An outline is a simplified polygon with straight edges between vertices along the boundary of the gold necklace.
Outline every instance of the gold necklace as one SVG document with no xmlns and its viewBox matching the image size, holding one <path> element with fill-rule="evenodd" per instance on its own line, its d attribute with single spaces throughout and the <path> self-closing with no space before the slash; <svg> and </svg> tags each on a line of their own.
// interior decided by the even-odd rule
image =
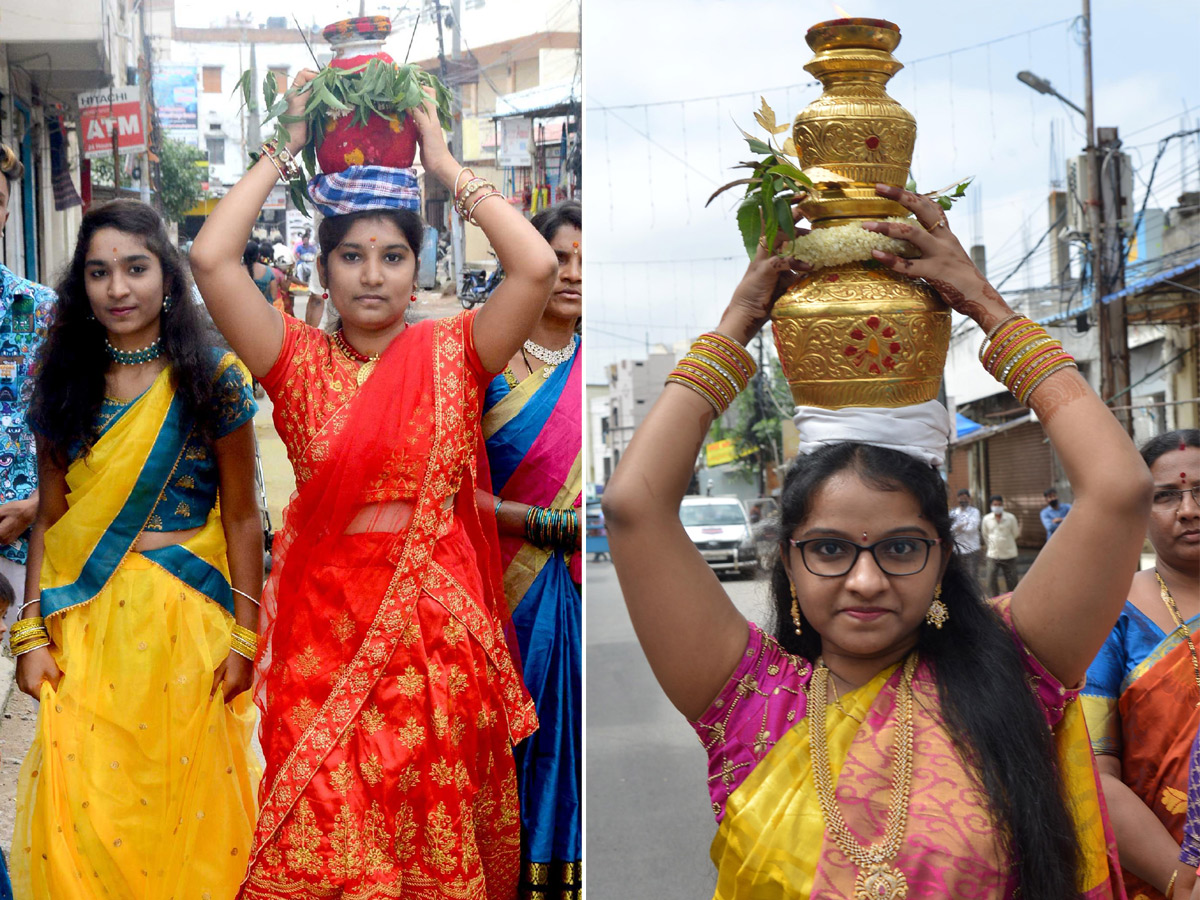
<svg viewBox="0 0 1200 900">
<path fill-rule="evenodd" d="M 368 356 L 355 349 L 345 338 L 340 328 L 333 336 L 334 341 L 342 352 L 348 359 L 361 363 L 356 373 L 357 384 L 361 387 L 370 375 L 380 358 L 380 354 Z"/>
<path fill-rule="evenodd" d="M 903 871 L 888 865 L 899 851 L 906 825 L 913 764 L 913 697 L 911 684 L 918 657 L 914 651 L 905 661 L 899 691 L 900 720 L 897 726 L 896 749 L 891 797 L 883 842 L 864 848 L 849 829 L 838 808 L 829 761 L 826 732 L 827 694 L 830 673 L 821 660 L 813 676 L 809 695 L 812 706 L 808 714 L 813 777 L 826 828 L 843 853 L 859 870 L 855 882 L 855 900 L 904 900 L 907 896 L 907 883 Z"/>
<path fill-rule="evenodd" d="M 1167 607 L 1175 623 L 1177 630 L 1181 630 L 1191 655 L 1198 692 L 1200 694 L 1200 662 L 1187 625 L 1183 620 L 1172 595 L 1156 568 L 1155 575 L 1160 587 L 1160 595 L 1162 600 Z M 1200 698 L 1195 706 L 1200 707 Z"/>
</svg>

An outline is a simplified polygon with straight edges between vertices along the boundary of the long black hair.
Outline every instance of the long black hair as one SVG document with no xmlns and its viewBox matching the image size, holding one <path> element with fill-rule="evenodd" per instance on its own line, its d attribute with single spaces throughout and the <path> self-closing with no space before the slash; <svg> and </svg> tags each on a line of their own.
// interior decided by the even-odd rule
<svg viewBox="0 0 1200 900">
<path fill-rule="evenodd" d="M 111 228 L 139 238 L 162 265 L 164 295 L 170 302 L 164 305 L 160 326 L 163 355 L 169 362 L 173 387 L 200 433 L 210 440 L 215 434 L 214 384 L 220 339 L 193 298 L 191 280 L 158 212 L 139 201 L 119 199 L 92 208 L 84 215 L 72 259 L 56 286 L 58 298 L 55 320 L 40 354 L 40 370 L 34 384 L 29 420 L 42 445 L 57 464 L 65 468 L 74 454 L 88 452 L 98 436 L 98 419 L 105 391 L 105 375 L 111 363 L 105 348 L 106 330 L 93 316 L 85 285 L 85 265 L 92 238 L 99 229 Z"/>
<path fill-rule="evenodd" d="M 1072 820 L 1064 800 L 1053 740 L 1042 711 L 1029 690 L 1020 651 L 1006 626 L 989 605 L 957 556 L 952 556 L 940 584 L 950 618 L 942 630 L 921 626 L 917 647 L 922 659 L 934 667 L 942 713 L 949 733 L 967 770 L 976 774 L 989 800 L 1001 844 L 1017 869 L 1021 896 L 1027 900 L 1060 900 L 1077 896 L 1078 851 Z M 917 500 L 923 517 L 933 525 L 944 547 L 953 547 L 944 484 L 934 469 L 905 453 L 869 445 L 842 442 L 798 458 L 787 474 L 781 495 L 779 531 L 781 555 L 771 574 L 776 638 L 785 649 L 814 662 L 821 651 L 820 636 L 804 621 L 799 637 L 793 631 L 789 580 L 781 558 L 788 548 L 785 540 L 809 518 L 816 493 L 833 475 L 850 470 L 875 490 L 907 492 Z"/>
</svg>

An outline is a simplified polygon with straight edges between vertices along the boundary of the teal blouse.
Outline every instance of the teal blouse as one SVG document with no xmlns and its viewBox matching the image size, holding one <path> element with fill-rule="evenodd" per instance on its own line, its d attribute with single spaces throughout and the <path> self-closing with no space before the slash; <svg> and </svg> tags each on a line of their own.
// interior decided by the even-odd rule
<svg viewBox="0 0 1200 900">
<path fill-rule="evenodd" d="M 201 434 L 194 429 L 186 440 L 179 462 L 164 492 L 160 497 L 144 530 L 163 532 L 186 530 L 203 526 L 217 499 L 219 476 L 215 454 Z M 258 409 L 251 386 L 237 365 L 229 365 L 217 380 L 213 398 L 217 409 L 217 438 L 224 437 L 252 419 Z M 138 399 L 126 401 L 105 397 L 100 414 L 100 434 L 106 432 Z"/>
</svg>

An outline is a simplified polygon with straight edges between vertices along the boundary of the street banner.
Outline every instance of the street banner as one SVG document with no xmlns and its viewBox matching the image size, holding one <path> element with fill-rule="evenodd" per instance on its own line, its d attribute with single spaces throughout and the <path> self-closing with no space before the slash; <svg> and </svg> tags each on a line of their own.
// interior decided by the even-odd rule
<svg viewBox="0 0 1200 900">
<path fill-rule="evenodd" d="M 155 69 L 152 80 L 154 101 L 161 127 L 168 132 L 189 132 L 194 144 L 198 131 L 198 95 L 197 72 L 195 66 L 163 66 Z"/>
<path fill-rule="evenodd" d="M 723 439 L 705 445 L 705 457 L 706 467 L 711 468 L 733 462 L 739 458 L 755 454 L 755 448 L 747 448 L 739 454 L 736 450 L 735 443 L 732 439 Z"/>
<path fill-rule="evenodd" d="M 113 153 L 112 136 L 115 129 L 118 137 L 118 153 L 143 153 L 147 147 L 139 91 L 137 87 L 99 89 L 79 94 L 80 120 L 84 158 L 91 159 L 103 157 Z"/>
<path fill-rule="evenodd" d="M 501 133 L 501 144 L 498 154 L 498 166 L 503 167 L 527 167 L 532 165 L 532 121 L 526 118 L 513 117 L 500 119 Z"/>
</svg>

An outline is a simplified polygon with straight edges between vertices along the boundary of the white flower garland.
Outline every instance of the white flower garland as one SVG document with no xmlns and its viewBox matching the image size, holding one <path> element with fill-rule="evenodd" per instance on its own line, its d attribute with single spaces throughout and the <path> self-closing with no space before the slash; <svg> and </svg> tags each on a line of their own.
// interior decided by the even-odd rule
<svg viewBox="0 0 1200 900">
<path fill-rule="evenodd" d="M 919 252 L 908 242 L 863 229 L 859 222 L 821 228 L 780 244 L 779 255 L 800 259 L 817 269 L 855 262 L 873 260 L 872 251 L 876 249 L 907 258 L 916 258 Z M 878 221 L 917 224 L 915 218 L 885 218 Z"/>
</svg>

